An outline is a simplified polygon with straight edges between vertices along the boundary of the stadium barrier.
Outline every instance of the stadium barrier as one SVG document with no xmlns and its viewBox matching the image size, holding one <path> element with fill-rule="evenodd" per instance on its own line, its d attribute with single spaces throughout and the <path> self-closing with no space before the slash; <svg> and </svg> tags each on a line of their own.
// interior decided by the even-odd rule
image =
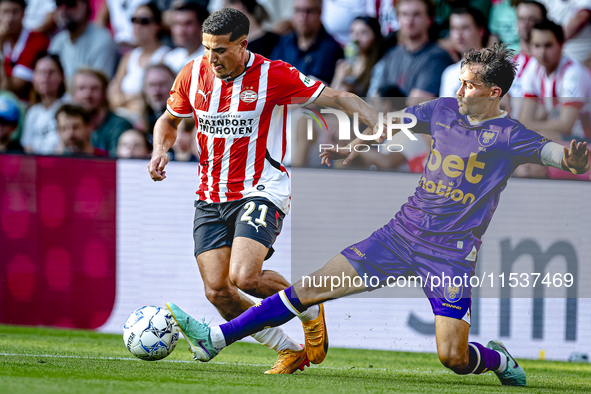
<svg viewBox="0 0 591 394">
<path fill-rule="evenodd" d="M 146 169 L 147 161 L 89 160 L 0 155 L 0 323 L 86 328 L 115 333 L 120 332 L 128 314 L 141 305 L 161 305 L 170 300 L 198 317 L 205 315 L 219 324 L 223 321 L 213 306 L 205 299 L 202 282 L 193 256 L 192 226 L 197 170 L 195 164 L 171 162 L 167 168 L 167 179 L 163 182 L 151 182 Z M 591 280 L 591 222 L 586 218 L 591 210 L 588 183 L 511 179 L 484 240 L 479 259 L 483 266 L 508 264 L 509 269 L 533 270 L 541 265 L 545 273 L 564 268 L 574 257 L 576 265 L 577 298 L 570 297 L 565 287 L 537 298 L 529 289 L 515 289 L 510 298 L 487 297 L 473 300 L 471 339 L 485 343 L 490 339 L 500 338 L 516 357 L 538 358 L 542 350 L 547 359 L 565 360 L 573 352 L 591 353 L 591 300 L 587 294 Z M 297 280 L 353 242 L 363 238 L 388 221 L 414 190 L 421 176 L 411 174 L 328 171 L 296 168 L 292 174 L 293 189 L 292 210 L 276 243 L 276 253 L 263 267 L 283 273 L 288 279 Z M 353 298 L 329 303 L 326 307 L 331 346 L 426 352 L 435 352 L 434 321 L 428 301 L 414 293 L 407 298 L 376 298 L 379 293 L 370 293 L 369 297 Z M 303 340 L 301 326 L 296 319 L 285 326 L 295 340 Z M 378 205 L 366 204 L 368 189 Z M 320 213 L 312 224 L 307 218 Z"/>
</svg>

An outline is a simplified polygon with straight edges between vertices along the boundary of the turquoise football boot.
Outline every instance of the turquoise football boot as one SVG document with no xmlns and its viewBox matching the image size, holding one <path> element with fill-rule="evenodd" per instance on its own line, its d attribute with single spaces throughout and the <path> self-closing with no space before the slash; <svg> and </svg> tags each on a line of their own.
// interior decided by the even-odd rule
<svg viewBox="0 0 591 394">
<path fill-rule="evenodd" d="M 205 321 L 199 322 L 184 312 L 179 307 L 172 303 L 167 303 L 166 305 L 190 346 L 190 351 L 194 354 L 193 358 L 198 361 L 207 362 L 216 356 L 219 352 L 213 345 L 210 336 L 210 330 L 209 326 Z"/>
<path fill-rule="evenodd" d="M 504 372 L 495 372 L 495 373 L 503 385 L 514 386 L 526 386 L 526 377 L 525 373 L 523 369 L 515 360 L 509 353 L 501 341 L 490 341 L 486 347 L 490 349 L 495 350 L 503 354 L 507 357 L 507 366 Z"/>
</svg>

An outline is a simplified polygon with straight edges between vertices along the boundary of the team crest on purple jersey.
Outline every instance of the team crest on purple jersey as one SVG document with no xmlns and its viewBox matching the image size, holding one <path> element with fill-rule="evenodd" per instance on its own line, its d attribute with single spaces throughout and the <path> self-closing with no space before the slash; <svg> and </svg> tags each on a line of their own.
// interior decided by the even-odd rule
<svg viewBox="0 0 591 394">
<path fill-rule="evenodd" d="M 498 135 L 498 131 L 487 129 L 483 129 L 485 130 L 482 130 L 479 136 L 479 143 L 484 147 L 488 147 L 492 145 L 496 140 Z"/>
<path fill-rule="evenodd" d="M 444 296 L 447 301 L 451 303 L 454 303 L 458 301 L 462 298 L 463 289 L 462 287 L 454 286 L 446 286 L 444 292 Z"/>
</svg>

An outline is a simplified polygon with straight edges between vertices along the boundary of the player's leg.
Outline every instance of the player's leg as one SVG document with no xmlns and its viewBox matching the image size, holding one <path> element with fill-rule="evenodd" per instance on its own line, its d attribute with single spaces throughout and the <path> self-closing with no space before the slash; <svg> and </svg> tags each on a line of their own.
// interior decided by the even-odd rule
<svg viewBox="0 0 591 394">
<path fill-rule="evenodd" d="M 288 281 L 279 273 L 275 271 L 262 269 L 263 262 L 270 249 L 258 241 L 242 236 L 233 238 L 232 253 L 230 261 L 230 271 L 229 276 L 232 283 L 241 290 L 248 294 L 258 298 L 266 298 L 290 286 Z"/>
<path fill-rule="evenodd" d="M 470 278 L 473 273 L 475 263 L 451 256 L 445 256 L 440 253 L 429 251 L 419 245 L 414 256 L 415 271 L 425 278 L 428 271 L 431 280 L 425 284 L 424 291 L 430 301 L 435 317 L 436 338 L 438 355 L 442 364 L 458 374 L 479 374 L 489 371 L 494 371 L 504 385 L 525 386 L 525 374 L 521 368 L 504 348 L 498 349 L 494 347 L 497 343 L 492 340 L 486 347 L 476 342 L 468 342 L 470 323 L 471 290 L 469 282 L 465 278 Z"/>
<path fill-rule="evenodd" d="M 239 203 L 229 207 L 225 213 L 235 224 L 235 232 L 233 241 L 230 268 L 230 279 L 240 289 L 248 294 L 261 298 L 265 298 L 287 288 L 289 284 L 280 274 L 274 271 L 262 269 L 263 261 L 271 256 L 273 252 L 272 246 L 280 232 L 285 215 L 276 205 L 266 198 L 262 197 L 251 197 L 243 200 Z M 317 364 L 324 360 L 328 346 L 325 324 L 324 309 L 320 306 L 314 305 L 297 315 L 302 322 L 305 336 L 306 352 L 310 361 Z M 288 356 L 291 358 L 292 354 L 280 354 L 275 366 L 271 371 L 282 371 Z M 257 338 L 261 332 L 254 337 L 263 341 L 264 338 Z"/>
<path fill-rule="evenodd" d="M 377 276 L 380 282 L 391 276 L 395 277 L 409 270 L 410 252 L 409 246 L 393 238 L 389 225 L 375 232 L 368 238 L 344 250 L 322 268 L 307 277 L 318 278 L 316 282 L 305 278 L 294 285 L 264 300 L 238 317 L 220 326 L 210 327 L 193 319 L 172 303 L 166 305 L 176 317 L 177 321 L 181 321 L 205 349 L 200 356 L 196 354 L 196 359 L 207 361 L 214 357 L 225 347 L 265 327 L 284 324 L 311 306 L 325 301 L 368 290 L 362 277 Z M 332 277 L 338 277 L 341 281 L 336 285 L 330 281 Z M 321 279 L 323 284 L 319 285 Z"/>
<path fill-rule="evenodd" d="M 206 297 L 218 310 L 224 319 L 231 320 L 255 304 L 252 300 L 240 292 L 230 279 L 230 268 L 231 252 L 230 241 L 233 233 L 223 218 L 218 205 L 209 204 L 197 200 L 196 207 L 194 229 L 195 252 L 199 268 L 204 284 Z M 255 339 L 266 346 L 279 352 L 287 350 L 301 350 L 301 346 L 286 335 L 280 327 L 261 330 L 253 335 Z M 265 257 L 266 251 L 262 255 L 257 257 L 262 261 Z"/>
<path fill-rule="evenodd" d="M 490 341 L 486 347 L 476 342 L 468 342 L 469 324 L 464 320 L 445 316 L 435 315 L 437 350 L 439 358 L 443 365 L 458 374 L 480 374 L 489 371 L 494 371 L 503 385 L 526 386 L 526 378 L 523 370 L 508 352 L 502 343 L 498 341 Z"/>
<path fill-rule="evenodd" d="M 459 374 L 463 374 L 472 373 L 468 369 L 469 364 L 468 339 L 470 325 L 466 321 L 446 316 L 436 315 L 435 319 L 436 337 L 437 351 L 439 359 L 444 366 Z"/>
<path fill-rule="evenodd" d="M 231 249 L 228 245 L 223 247 L 211 250 L 201 253 L 197 256 L 197 261 L 204 284 L 206 298 L 218 309 L 221 316 L 226 320 L 230 320 L 238 316 L 254 304 L 251 299 L 239 292 L 237 288 L 230 280 L 229 273 Z"/>
<path fill-rule="evenodd" d="M 262 270 L 263 261 L 269 252 L 269 248 L 257 241 L 243 236 L 233 238 L 230 261 L 230 271 L 229 275 L 230 281 L 233 285 L 246 293 L 259 298 L 265 298 L 289 286 L 288 282 L 278 273 L 269 270 L 265 271 Z M 253 338 L 262 344 L 278 352 L 278 357 L 272 368 L 264 373 L 269 374 L 290 374 L 298 370 L 303 370 L 305 366 L 310 366 L 306 350 L 286 334 L 281 327 L 269 327 L 252 334 Z M 240 234 L 245 233 L 237 229 Z M 253 304 L 252 300 L 247 300 Z"/>
<path fill-rule="evenodd" d="M 360 291 L 359 288 L 345 285 L 346 289 L 341 288 L 330 291 L 320 288 L 316 293 L 317 288 L 304 283 L 297 284 L 265 299 L 236 318 L 224 324 L 210 328 L 206 323 L 195 320 L 174 304 L 167 302 L 167 307 L 171 312 L 185 335 L 191 339 L 190 343 L 196 345 L 191 347 L 195 360 L 207 361 L 213 358 L 225 347 L 245 337 L 261 331 L 266 327 L 277 327 L 289 321 L 305 311 L 311 306 L 332 299 L 337 298 L 340 294 L 345 295 Z M 340 254 L 334 258 L 323 268 L 312 274 L 321 277 L 328 277 L 329 273 L 339 272 L 348 272 L 358 277 L 357 273 L 352 267 L 348 260 Z M 300 301 L 294 287 L 306 290 L 306 304 Z"/>
<path fill-rule="evenodd" d="M 207 298 L 218 310 L 224 319 L 229 320 L 239 315 L 252 304 L 251 300 L 240 293 L 237 288 L 233 286 L 229 278 L 229 273 L 231 250 L 231 236 L 232 232 L 228 225 L 223 219 L 218 204 L 210 204 L 203 201 L 195 201 L 195 212 L 193 233 L 194 243 L 194 252 L 204 284 L 205 294 Z"/>
</svg>

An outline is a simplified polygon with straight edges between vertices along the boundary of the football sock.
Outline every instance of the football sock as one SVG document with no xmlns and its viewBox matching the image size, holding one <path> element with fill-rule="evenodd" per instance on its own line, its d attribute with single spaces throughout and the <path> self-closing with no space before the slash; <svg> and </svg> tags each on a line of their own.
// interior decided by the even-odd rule
<svg viewBox="0 0 591 394">
<path fill-rule="evenodd" d="M 218 352 L 220 351 L 227 346 L 226 343 L 223 333 L 218 325 L 213 327 L 211 327 L 210 332 L 210 338 L 214 347 L 215 347 Z"/>
<path fill-rule="evenodd" d="M 303 322 L 304 322 L 316 319 L 319 315 L 320 309 L 319 305 L 312 305 L 314 306 L 309 307 L 306 311 L 298 315 L 298 318 Z"/>
<path fill-rule="evenodd" d="M 500 363 L 499 368 L 493 371 L 501 373 L 505 371 L 507 367 L 507 364 L 508 360 L 506 355 L 501 353 L 497 351 L 499 353 L 500 357 Z"/>
<path fill-rule="evenodd" d="M 293 308 L 293 303 L 289 309 L 280 295 L 284 297 L 286 293 L 291 293 L 291 287 L 263 300 L 259 305 L 252 307 L 236 318 L 226 323 L 219 326 L 224 337 L 224 341 L 227 346 L 249 335 L 251 335 L 267 327 L 275 327 L 283 324 L 295 317 L 299 311 L 292 312 Z M 212 343 L 214 339 L 212 334 Z"/>
<path fill-rule="evenodd" d="M 253 338 L 270 349 L 272 349 L 278 352 L 288 349 L 297 351 L 302 349 L 302 347 L 287 335 L 281 327 L 271 327 L 262 330 L 252 335 Z"/>
<path fill-rule="evenodd" d="M 494 371 L 498 371 L 502 363 L 501 361 L 504 357 L 504 363 L 506 368 L 506 357 L 495 350 L 489 349 L 479 343 L 473 342 L 469 342 L 469 360 L 468 373 L 480 374 L 490 370 Z M 504 367 L 501 371 L 504 371 Z"/>
</svg>

